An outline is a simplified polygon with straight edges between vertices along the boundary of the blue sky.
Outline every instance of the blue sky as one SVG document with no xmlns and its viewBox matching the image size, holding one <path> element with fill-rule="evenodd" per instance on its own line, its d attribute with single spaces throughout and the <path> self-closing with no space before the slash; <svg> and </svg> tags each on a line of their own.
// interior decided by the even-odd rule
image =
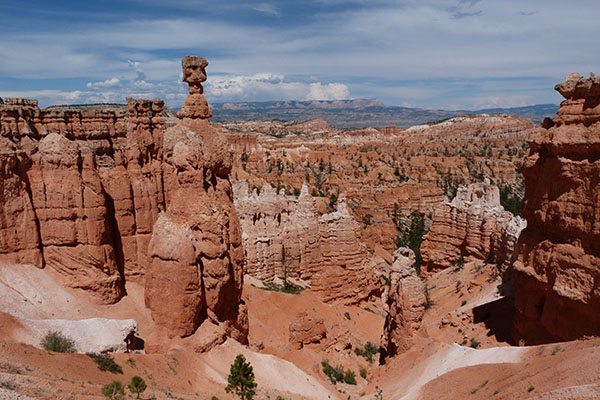
<svg viewBox="0 0 600 400">
<path fill-rule="evenodd" d="M 170 106 L 178 106 L 186 95 L 185 87 L 180 81 L 180 57 L 186 54 L 202 55 L 209 60 L 206 94 L 210 102 L 360 98 L 375 98 L 390 104 L 428 108 L 467 109 L 560 102 L 552 87 L 570 72 L 599 72 L 600 58 L 596 41 L 600 34 L 600 2 L 593 0 L 570 2 L 554 0 L 322 0 L 279 1 L 225 0 L 43 1 L 1 0 L 0 5 L 0 97 L 20 96 L 39 98 L 41 105 L 94 102 L 123 102 L 127 96 L 164 98 Z"/>
</svg>

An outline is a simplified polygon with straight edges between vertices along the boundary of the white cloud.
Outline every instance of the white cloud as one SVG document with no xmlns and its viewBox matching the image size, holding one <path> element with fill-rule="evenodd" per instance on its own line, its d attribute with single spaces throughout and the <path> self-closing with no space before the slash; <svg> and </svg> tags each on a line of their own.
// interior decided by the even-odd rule
<svg viewBox="0 0 600 400">
<path fill-rule="evenodd" d="M 104 81 L 94 82 L 88 82 L 86 85 L 87 88 L 92 90 L 97 89 L 116 87 L 120 86 L 121 82 L 119 78 L 114 77 Z"/>
<path fill-rule="evenodd" d="M 309 92 L 305 99 L 310 100 L 337 100 L 346 99 L 350 98 L 350 93 L 347 85 L 339 83 L 331 83 L 323 85 L 319 82 L 315 83 L 311 83 L 309 86 Z"/>
<path fill-rule="evenodd" d="M 260 3 L 253 7 L 254 10 L 270 16 L 279 16 L 279 12 L 278 8 L 274 5 L 269 3 Z"/>
<path fill-rule="evenodd" d="M 324 85 L 319 82 L 289 81 L 281 74 L 265 73 L 261 73 L 253 75 L 242 75 L 222 77 L 210 77 L 206 84 L 206 93 L 208 97 L 217 101 L 230 101 L 241 100 L 248 101 L 285 100 L 321 100 L 346 99 L 350 97 L 350 92 L 346 85 L 339 83 L 329 83 Z"/>
</svg>

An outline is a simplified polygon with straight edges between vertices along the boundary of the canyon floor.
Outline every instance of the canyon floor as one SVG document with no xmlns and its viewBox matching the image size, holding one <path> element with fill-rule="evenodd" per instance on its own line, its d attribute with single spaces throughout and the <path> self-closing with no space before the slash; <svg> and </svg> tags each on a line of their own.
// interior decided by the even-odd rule
<svg viewBox="0 0 600 400">
<path fill-rule="evenodd" d="M 382 366 L 375 360 L 371 363 L 353 353 L 355 348 L 368 342 L 378 343 L 383 329 L 383 314 L 376 304 L 361 307 L 325 304 L 309 289 L 295 295 L 261 289 L 259 280 L 246 279 L 243 296 L 249 310 L 249 347 L 230 339 L 206 353 L 193 353 L 182 344 L 174 343 L 166 354 L 115 353 L 114 358 L 123 369 L 123 375 L 100 371 L 88 355 L 51 353 L 34 346 L 42 333 L 34 331 L 32 321 L 79 320 L 100 317 L 111 319 L 136 319 L 141 338 L 153 329 L 152 320 L 144 306 L 142 288 L 133 282 L 127 285 L 128 295 L 115 305 L 100 306 L 84 291 L 63 287 L 50 269 L 39 269 L 25 265 L 0 267 L 1 308 L 7 312 L 0 314 L 0 399 L 101 399 L 101 386 L 116 379 L 127 382 L 135 375 L 143 376 L 149 387 L 142 398 L 171 399 L 235 398 L 224 391 L 230 364 L 238 353 L 244 354 L 253 366 L 258 384 L 257 398 L 314 399 L 378 398 L 378 392 L 386 399 L 419 399 L 494 398 L 591 399 L 600 397 L 600 373 L 597 367 L 600 357 L 600 339 L 583 340 L 538 346 L 520 347 L 506 343 L 506 310 L 498 293 L 499 280 L 494 272 L 496 266 L 475 262 L 459 268 L 445 270 L 428 275 L 429 306 L 412 348 Z M 289 328 L 299 313 L 308 311 L 316 313 L 324 319 L 327 335 L 320 342 L 297 349 L 289 343 Z M 331 384 L 322 371 L 321 362 L 326 359 L 356 372 L 357 385 Z M 366 370 L 366 380 L 358 375 L 361 368 Z"/>
</svg>

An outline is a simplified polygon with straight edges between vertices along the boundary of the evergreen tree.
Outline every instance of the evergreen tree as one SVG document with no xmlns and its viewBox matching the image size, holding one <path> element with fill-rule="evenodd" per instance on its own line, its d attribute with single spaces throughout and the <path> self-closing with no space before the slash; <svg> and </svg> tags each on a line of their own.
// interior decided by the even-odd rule
<svg viewBox="0 0 600 400">
<path fill-rule="evenodd" d="M 228 377 L 228 384 L 225 389 L 228 393 L 233 392 L 240 397 L 241 400 L 251 400 L 256 393 L 256 388 L 257 386 L 251 364 L 247 362 L 243 355 L 239 354 L 236 358 L 230 368 L 230 373 Z"/>
<path fill-rule="evenodd" d="M 130 384 L 128 386 L 129 391 L 132 393 L 138 395 L 135 397 L 139 399 L 140 394 L 144 392 L 146 390 L 147 386 L 144 380 L 139 376 L 134 376 L 131 380 Z"/>
</svg>

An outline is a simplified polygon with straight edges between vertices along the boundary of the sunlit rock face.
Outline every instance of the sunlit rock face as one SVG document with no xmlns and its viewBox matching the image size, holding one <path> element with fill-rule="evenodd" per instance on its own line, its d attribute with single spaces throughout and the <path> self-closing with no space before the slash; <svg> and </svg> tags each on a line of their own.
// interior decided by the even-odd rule
<svg viewBox="0 0 600 400">
<path fill-rule="evenodd" d="M 600 81 L 593 75 L 586 79 L 577 74 L 571 74 L 555 88 L 565 97 L 555 119 L 543 121 L 544 128 L 530 141 L 531 152 L 524 171 L 526 188 L 523 213 L 528 225 L 521 235 L 518 245 L 518 259 L 507 272 L 505 279 L 516 308 L 513 336 L 528 343 L 538 343 L 559 340 L 569 340 L 588 335 L 600 335 L 600 224 L 600 123 L 600 107 Z"/>
<path fill-rule="evenodd" d="M 125 281 L 137 281 L 145 286 L 145 301 L 157 325 L 170 337 L 188 337 L 205 321 L 221 327 L 221 332 L 245 342 L 247 333 L 247 318 L 241 301 L 243 252 L 238 217 L 233 205 L 233 195 L 230 181 L 231 157 L 221 132 L 209 123 L 210 109 L 202 93 L 202 82 L 206 80 L 207 61 L 199 57 L 185 57 L 182 62 L 185 80 L 190 86 L 190 95 L 178 115 L 178 121 L 166 127 L 164 103 L 160 100 L 128 99 L 126 105 L 61 106 L 39 109 L 34 99 L 3 99 L 0 106 L 0 259 L 50 268 L 58 272 L 65 285 L 90 291 L 100 303 L 114 303 L 125 295 Z"/>
<path fill-rule="evenodd" d="M 428 271 L 432 271 L 455 266 L 459 260 L 467 261 L 475 259 L 493 261 L 498 261 L 502 268 L 513 259 L 514 245 L 521 231 L 526 224 L 522 218 L 514 216 L 503 208 L 500 202 L 500 195 L 498 187 L 485 183 L 475 183 L 470 185 L 460 187 L 455 198 L 450 202 L 445 202 L 434 208 L 432 223 L 421 248 L 424 268 Z"/>
</svg>

